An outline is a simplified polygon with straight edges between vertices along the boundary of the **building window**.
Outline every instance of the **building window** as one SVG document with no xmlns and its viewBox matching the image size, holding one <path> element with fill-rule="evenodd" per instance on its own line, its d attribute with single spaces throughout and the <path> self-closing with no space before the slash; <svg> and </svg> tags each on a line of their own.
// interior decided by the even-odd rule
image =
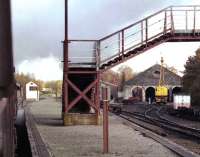
<svg viewBox="0 0 200 157">
<path fill-rule="evenodd" d="M 37 87 L 31 86 L 29 88 L 30 91 L 37 91 Z"/>
<path fill-rule="evenodd" d="M 152 72 L 153 76 L 153 77 L 158 78 L 160 77 L 160 71 L 157 70 Z"/>
<path fill-rule="evenodd" d="M 159 76 L 160 72 L 161 71 L 156 71 L 158 70 L 154 71 L 154 74 L 158 74 Z"/>
</svg>

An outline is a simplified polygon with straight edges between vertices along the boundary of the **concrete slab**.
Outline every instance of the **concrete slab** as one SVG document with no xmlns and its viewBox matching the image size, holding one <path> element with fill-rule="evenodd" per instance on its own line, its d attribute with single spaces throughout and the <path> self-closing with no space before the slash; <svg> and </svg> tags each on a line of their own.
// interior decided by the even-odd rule
<svg viewBox="0 0 200 157">
<path fill-rule="evenodd" d="M 37 129 L 38 129 L 43 140 L 51 154 L 56 157 L 119 157 L 174 157 L 178 156 L 171 151 L 160 144 L 149 138 L 144 136 L 139 132 L 134 130 L 130 127 L 124 124 L 120 121 L 114 116 L 110 115 L 109 119 L 110 127 L 110 154 L 102 154 L 102 145 L 103 141 L 102 132 L 102 126 L 97 126 L 93 125 L 87 126 L 84 125 L 80 126 L 62 126 L 61 113 L 61 103 L 57 102 L 53 99 L 45 99 L 38 102 L 27 104 L 30 106 L 30 110 L 35 120 Z"/>
</svg>

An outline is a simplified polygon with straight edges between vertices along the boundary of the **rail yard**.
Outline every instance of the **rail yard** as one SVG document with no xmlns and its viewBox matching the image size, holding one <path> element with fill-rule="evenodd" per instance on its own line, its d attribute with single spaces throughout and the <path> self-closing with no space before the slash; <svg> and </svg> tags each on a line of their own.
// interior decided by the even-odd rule
<svg viewBox="0 0 200 157">
<path fill-rule="evenodd" d="M 176 117 L 170 115 L 167 111 L 167 106 L 161 105 L 162 106 L 156 105 L 140 104 L 135 103 L 137 104 L 128 105 L 124 105 L 119 116 L 142 127 L 152 131 L 159 135 L 164 137 L 180 145 L 181 145 L 189 150 L 198 154 L 200 154 L 199 150 L 200 134 L 200 122 L 198 121 L 193 121 Z"/>
<path fill-rule="evenodd" d="M 172 67 L 165 65 L 163 56 L 161 56 L 161 65 L 157 64 L 137 74 L 131 74 L 131 78 L 127 79 L 128 71 L 123 71 L 119 74 L 109 70 L 115 66 L 125 62 L 165 42 L 200 42 L 200 24 L 198 20 L 200 16 L 200 5 L 172 5 L 142 18 L 142 19 L 108 35 L 98 39 L 69 39 L 68 18 L 69 9 L 68 0 L 64 0 L 62 6 L 64 15 L 63 21 L 64 26 L 60 34 L 64 33 L 63 48 L 63 55 L 59 61 L 62 65 L 62 79 L 53 83 L 29 77 L 30 67 L 27 76 L 23 74 L 17 75 L 14 61 L 17 54 L 13 55 L 19 45 L 24 49 L 22 57 L 26 57 L 28 45 L 39 48 L 43 44 L 45 48 L 52 45 L 49 41 L 45 44 L 38 36 L 43 31 L 35 33 L 35 28 L 32 34 L 37 34 L 37 44 L 26 44 L 27 40 L 23 38 L 23 43 L 14 45 L 18 39 L 13 42 L 12 23 L 16 22 L 13 18 L 12 9 L 10 0 L 0 0 L 0 120 L 0 157 L 125 157 L 200 157 L 200 151 L 200 95 L 199 76 L 200 60 L 200 48 L 196 50 L 194 56 L 189 56 L 182 76 L 178 76 L 178 71 Z M 41 69 L 50 69 L 48 76 L 57 74 L 48 66 L 33 67 L 42 74 Z M 26 25 L 29 21 L 30 15 L 20 29 L 20 38 L 25 34 L 21 29 L 30 27 Z M 48 39 L 53 38 L 46 30 L 52 24 L 57 22 L 53 20 L 51 24 L 45 24 L 45 31 Z M 86 21 L 77 24 L 75 29 L 86 28 Z M 109 83 L 102 78 L 106 71 L 111 72 L 106 74 L 106 79 L 112 78 Z M 24 6 L 28 10 L 33 10 L 27 7 L 28 3 L 16 11 L 20 11 Z M 81 9 L 74 9 L 77 13 L 84 8 L 80 5 Z M 38 22 L 32 21 L 31 25 L 35 26 Z M 49 9 L 47 9 L 49 18 L 54 17 L 49 15 Z M 57 7 L 52 6 L 52 12 Z M 84 36 L 84 30 L 80 36 Z M 142 65 L 147 64 L 140 61 Z M 38 51 L 32 50 L 35 54 Z M 58 34 L 59 30 L 54 31 Z M 48 83 L 50 87 L 46 88 Z M 57 94 L 60 89 L 60 95 Z M 58 14 L 54 12 L 52 15 Z M 27 63 L 26 59 L 23 63 Z"/>
</svg>

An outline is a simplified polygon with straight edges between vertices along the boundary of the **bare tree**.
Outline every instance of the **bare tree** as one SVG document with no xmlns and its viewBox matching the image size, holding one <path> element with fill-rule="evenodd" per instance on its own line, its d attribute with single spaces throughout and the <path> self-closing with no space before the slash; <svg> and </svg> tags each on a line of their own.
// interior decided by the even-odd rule
<svg viewBox="0 0 200 157">
<path fill-rule="evenodd" d="M 128 67 L 130 66 L 122 65 L 124 66 L 119 67 L 118 72 L 119 72 L 120 82 L 120 86 L 119 90 L 122 91 L 123 91 L 123 89 L 125 82 L 131 79 L 136 75 L 133 71 L 132 68 Z"/>
<path fill-rule="evenodd" d="M 45 83 L 45 87 L 48 88 L 50 88 L 52 92 L 52 94 L 55 94 L 56 98 L 60 95 L 61 95 L 62 91 L 62 81 L 61 80 L 57 80 L 55 81 L 49 81 Z"/>
<path fill-rule="evenodd" d="M 109 71 L 104 72 L 101 76 L 102 81 L 112 83 L 118 85 L 119 83 L 119 74 L 111 70 L 107 70 Z"/>
</svg>

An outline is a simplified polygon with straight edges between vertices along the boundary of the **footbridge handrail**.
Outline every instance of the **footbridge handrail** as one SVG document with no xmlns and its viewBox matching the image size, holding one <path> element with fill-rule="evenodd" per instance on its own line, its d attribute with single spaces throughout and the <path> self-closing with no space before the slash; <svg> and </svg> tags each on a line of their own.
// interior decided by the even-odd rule
<svg viewBox="0 0 200 157">
<path fill-rule="evenodd" d="M 138 50 L 142 51 L 146 47 L 150 46 L 154 40 L 159 39 L 163 36 L 171 37 L 176 35 L 178 39 L 182 37 L 181 35 L 186 35 L 183 39 L 190 39 L 194 40 L 195 36 L 199 36 L 200 32 L 200 22 L 198 22 L 197 18 L 200 18 L 200 5 L 188 5 L 184 6 L 180 5 L 173 5 L 175 6 L 170 6 L 158 11 L 157 12 L 146 17 L 117 31 L 102 38 L 98 40 L 81 40 L 77 39 L 69 40 L 69 45 L 77 43 L 83 46 L 78 46 L 75 44 L 78 49 L 89 58 L 84 58 L 90 62 L 96 62 L 95 66 L 100 67 L 104 66 L 108 66 L 113 63 L 113 60 L 122 60 L 130 54 L 127 54 L 131 51 Z M 77 49 L 76 53 L 70 53 L 75 55 L 80 55 L 81 56 Z M 82 62 L 77 57 L 73 57 L 77 59 L 76 62 Z M 69 57 L 70 60 L 70 54 Z"/>
</svg>

